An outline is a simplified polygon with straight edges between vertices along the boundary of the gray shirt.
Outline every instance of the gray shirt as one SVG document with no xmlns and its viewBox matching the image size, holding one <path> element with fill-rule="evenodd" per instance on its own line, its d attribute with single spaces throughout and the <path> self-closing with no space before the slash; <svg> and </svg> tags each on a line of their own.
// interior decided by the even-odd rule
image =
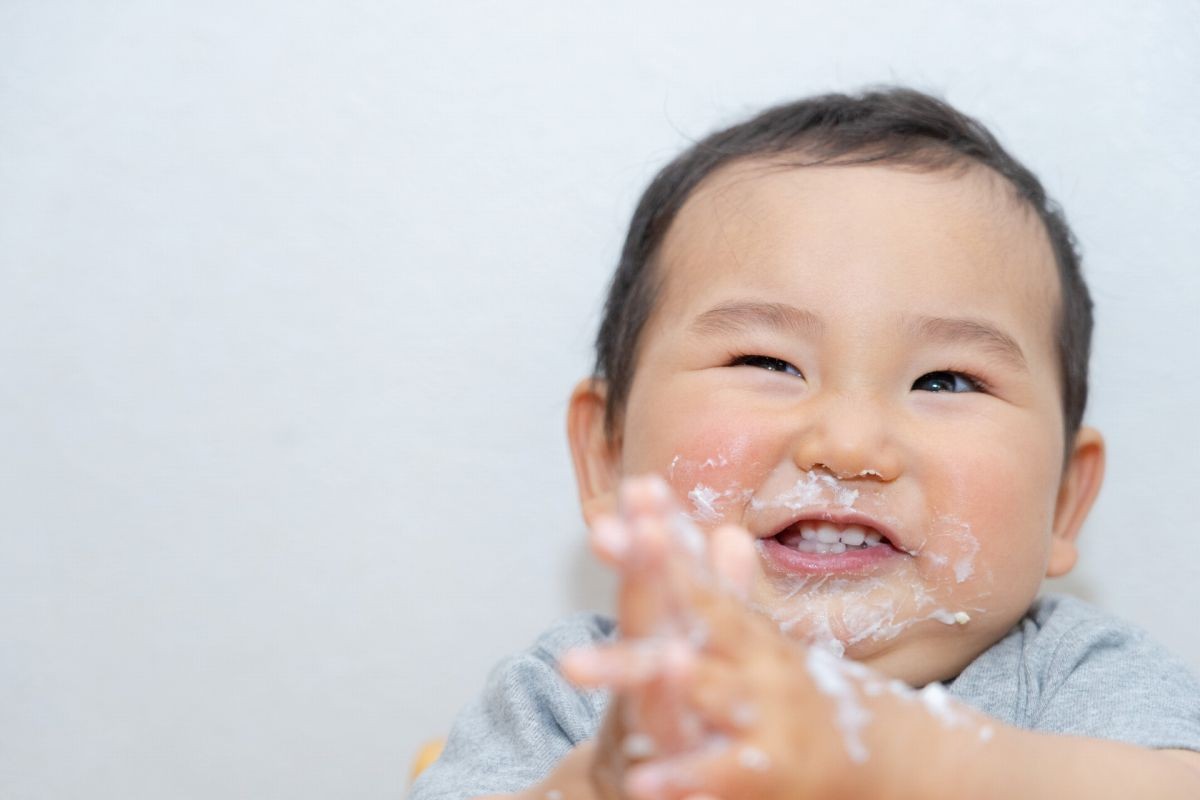
<svg viewBox="0 0 1200 800">
<path fill-rule="evenodd" d="M 976 659 L 947 686 L 950 694 L 1004 723 L 1031 730 L 1117 740 L 1150 748 L 1200 750 L 1200 685 L 1184 663 L 1135 628 L 1073 597 L 1049 595 L 1040 599 L 1012 631 Z M 614 621 L 595 614 L 578 614 L 563 621 L 543 634 L 529 650 L 504 660 L 491 671 L 482 694 L 464 709 L 454 724 L 441 757 L 416 781 L 409 800 L 457 800 L 491 793 L 519 791 L 541 780 L 574 745 L 595 735 L 608 699 L 605 692 L 582 692 L 567 684 L 557 672 L 557 657 L 569 648 L 612 640 Z"/>
</svg>

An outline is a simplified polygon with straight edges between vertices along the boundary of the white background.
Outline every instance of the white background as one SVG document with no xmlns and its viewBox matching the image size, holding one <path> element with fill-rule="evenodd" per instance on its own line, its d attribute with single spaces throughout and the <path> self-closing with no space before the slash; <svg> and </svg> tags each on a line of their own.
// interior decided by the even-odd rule
<svg viewBox="0 0 1200 800">
<path fill-rule="evenodd" d="M 598 309 L 635 197 L 655 170 L 691 140 L 777 100 L 879 82 L 906 82 L 937 93 L 987 122 L 1063 204 L 1082 244 L 1099 314 L 1090 420 L 1109 434 L 1109 481 L 1083 539 L 1083 559 L 1068 588 L 1142 624 L 1200 668 L 1197 496 L 1200 203 L 1200 8 L 1194 2 L 610 3 L 160 2 L 6 1 L 0 4 L 0 796 L 7 798 L 398 798 L 418 742 L 442 733 L 493 663 L 568 610 L 604 606 L 609 583 L 586 559 L 563 431 L 566 395 L 587 368 Z"/>
</svg>

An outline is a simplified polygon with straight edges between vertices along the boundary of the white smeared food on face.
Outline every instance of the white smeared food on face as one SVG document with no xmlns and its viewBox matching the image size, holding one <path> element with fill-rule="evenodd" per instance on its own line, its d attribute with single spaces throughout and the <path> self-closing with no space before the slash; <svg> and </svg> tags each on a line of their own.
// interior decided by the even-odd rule
<svg viewBox="0 0 1200 800">
<path fill-rule="evenodd" d="M 752 491 L 740 489 L 735 482 L 730 488 L 720 491 L 699 482 L 688 494 L 688 499 L 692 510 L 686 514 L 693 522 L 711 523 L 722 522 L 725 518 L 724 506 L 729 503 L 743 502 L 752 495 Z"/>
<path fill-rule="evenodd" d="M 968 598 L 964 608 L 962 592 L 948 609 L 941 590 L 963 583 L 974 577 L 974 560 L 980 548 L 967 523 L 949 514 L 935 514 L 923 539 L 903 532 L 908 526 L 898 517 L 881 513 L 882 496 L 866 496 L 842 479 L 822 470 L 806 470 L 781 490 L 768 495 L 741 487 L 736 481 L 723 484 L 713 470 L 737 462 L 719 451 L 716 455 L 691 459 L 675 456 L 669 468 L 681 477 L 710 475 L 694 484 L 687 497 L 689 507 L 682 528 L 690 521 L 707 529 L 727 520 L 743 520 L 747 513 L 797 520 L 782 530 L 755 543 L 764 562 L 769 560 L 762 550 L 767 540 L 817 558 L 888 546 L 908 555 L 908 560 L 891 563 L 884 575 L 841 574 L 833 567 L 828 575 L 806 575 L 768 570 L 765 577 L 777 598 L 768 604 L 751 602 L 751 606 L 771 617 L 785 634 L 808 643 L 820 643 L 834 651 L 893 640 L 915 625 L 934 623 L 959 629 L 972 621 L 971 612 L 984 610 Z M 832 514 L 854 511 L 857 504 L 888 526 L 888 536 L 860 519 L 852 523 L 831 521 Z M 692 552 L 702 532 L 688 531 Z M 989 594 L 982 587 L 975 601 Z M 797 519 L 808 512 L 809 519 Z"/>
<path fill-rule="evenodd" d="M 853 506 L 860 494 L 859 490 L 845 485 L 834 476 L 810 470 L 806 470 L 798 480 L 786 491 L 769 499 L 755 497 L 751 499 L 750 506 L 755 512 L 773 508 L 783 508 L 798 510 L 825 502 L 831 499 L 834 505 L 849 508 Z"/>
<path fill-rule="evenodd" d="M 721 519 L 721 515 L 714 506 L 722 494 L 709 487 L 698 483 L 688 494 L 688 498 L 692 505 L 693 511 L 693 518 L 699 521 L 715 521 Z"/>
</svg>

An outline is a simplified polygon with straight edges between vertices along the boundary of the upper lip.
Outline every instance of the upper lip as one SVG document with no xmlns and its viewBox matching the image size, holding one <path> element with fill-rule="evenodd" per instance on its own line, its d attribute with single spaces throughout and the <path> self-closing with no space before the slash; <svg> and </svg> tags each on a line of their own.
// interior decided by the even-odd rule
<svg viewBox="0 0 1200 800">
<path fill-rule="evenodd" d="M 843 508 L 829 508 L 809 507 L 793 513 L 773 527 L 770 531 L 760 538 L 772 538 L 790 527 L 805 521 L 829 522 L 839 525 L 856 525 L 873 529 L 881 534 L 894 547 L 901 549 L 898 537 L 892 528 L 878 519 L 857 511 Z"/>
</svg>

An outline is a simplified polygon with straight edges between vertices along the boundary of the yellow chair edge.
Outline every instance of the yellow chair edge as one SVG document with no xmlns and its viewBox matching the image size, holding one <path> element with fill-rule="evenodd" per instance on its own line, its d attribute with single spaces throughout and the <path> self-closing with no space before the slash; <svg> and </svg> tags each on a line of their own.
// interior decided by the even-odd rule
<svg viewBox="0 0 1200 800">
<path fill-rule="evenodd" d="M 444 747 L 445 741 L 440 738 L 428 741 L 421 747 L 413 761 L 410 770 L 410 782 L 415 781 L 420 774 L 439 757 Z"/>
</svg>

